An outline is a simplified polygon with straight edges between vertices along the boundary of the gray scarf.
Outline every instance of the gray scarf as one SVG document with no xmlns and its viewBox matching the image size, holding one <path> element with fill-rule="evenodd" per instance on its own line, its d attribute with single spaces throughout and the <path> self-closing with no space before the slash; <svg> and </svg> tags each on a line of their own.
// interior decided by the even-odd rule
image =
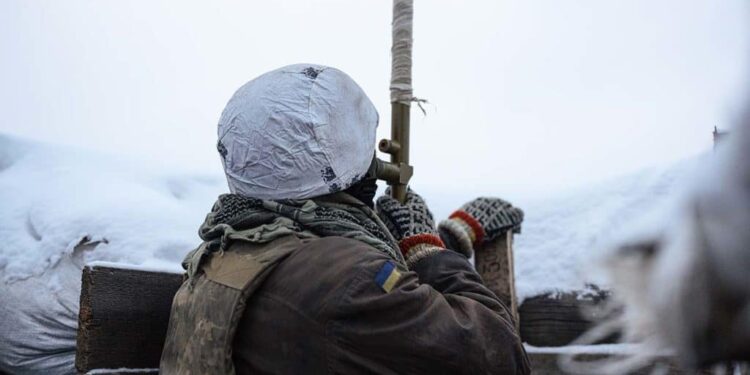
<svg viewBox="0 0 750 375">
<path fill-rule="evenodd" d="M 209 254 L 227 250 L 233 241 L 245 241 L 257 243 L 266 243 L 287 235 L 294 235 L 300 238 L 311 238 L 337 236 L 358 240 L 379 250 L 401 264 L 405 264 L 396 241 L 374 211 L 355 198 L 342 192 L 312 199 L 300 200 L 264 200 L 233 194 L 221 194 L 199 230 L 199 235 L 204 241 L 199 247 L 188 254 L 183 262 L 189 278 L 193 279 L 201 264 Z"/>
</svg>

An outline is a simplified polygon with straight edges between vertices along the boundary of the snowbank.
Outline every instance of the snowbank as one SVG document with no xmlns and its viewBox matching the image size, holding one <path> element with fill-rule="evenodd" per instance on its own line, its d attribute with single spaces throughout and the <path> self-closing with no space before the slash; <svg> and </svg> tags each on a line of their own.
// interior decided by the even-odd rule
<svg viewBox="0 0 750 375">
<path fill-rule="evenodd" d="M 208 177 L 185 176 L 151 163 L 138 163 L 86 151 L 24 142 L 5 136 L 0 137 L 0 201 L 4 212 L 0 219 L 0 273 L 3 282 L 10 283 L 41 274 L 58 263 L 62 257 L 72 255 L 77 245 L 93 244 L 92 250 L 81 253 L 84 262 L 98 260 L 150 266 L 179 270 L 179 263 L 186 252 L 198 243 L 197 228 L 218 194 L 226 189 L 222 176 Z"/>
<path fill-rule="evenodd" d="M 206 177 L 181 175 L 157 163 L 135 162 L 92 152 L 24 141 L 0 135 L 0 256 L 0 337 L 0 372 L 17 373 L 73 373 L 81 269 L 86 262 L 100 261 L 122 263 L 154 269 L 180 271 L 180 262 L 185 254 L 198 244 L 197 228 L 218 195 L 226 190 L 223 176 Z"/>
<path fill-rule="evenodd" d="M 589 289 L 588 285 L 593 284 L 607 288 L 607 281 L 594 266 L 601 250 L 611 241 L 621 236 L 623 231 L 630 230 L 658 218 L 675 196 L 683 193 L 683 182 L 690 176 L 695 160 L 689 160 L 670 165 L 657 167 L 551 197 L 543 197 L 519 203 L 526 213 L 522 234 L 515 238 L 515 267 L 517 295 L 520 301 L 540 294 Z"/>
</svg>

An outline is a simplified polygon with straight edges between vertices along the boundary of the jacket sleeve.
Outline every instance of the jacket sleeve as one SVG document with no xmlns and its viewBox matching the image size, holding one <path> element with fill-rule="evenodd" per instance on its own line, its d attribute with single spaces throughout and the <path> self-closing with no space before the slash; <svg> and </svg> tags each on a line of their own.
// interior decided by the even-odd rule
<svg viewBox="0 0 750 375">
<path fill-rule="evenodd" d="M 383 257 L 369 257 L 362 263 L 362 268 L 336 306 L 335 316 L 327 328 L 327 337 L 331 348 L 329 361 L 337 372 L 359 372 L 363 369 L 375 370 L 379 373 L 405 373 L 526 374 L 530 371 L 527 357 L 506 308 L 482 283 L 480 278 L 465 257 L 451 251 L 442 251 L 418 262 L 412 271 L 390 271 L 389 261 Z M 382 282 L 389 279 L 390 284 Z"/>
</svg>

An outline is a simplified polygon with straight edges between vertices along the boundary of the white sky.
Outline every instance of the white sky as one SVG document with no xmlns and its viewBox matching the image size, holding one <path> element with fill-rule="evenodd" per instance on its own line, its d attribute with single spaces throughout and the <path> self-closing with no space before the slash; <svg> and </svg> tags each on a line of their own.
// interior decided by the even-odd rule
<svg viewBox="0 0 750 375">
<path fill-rule="evenodd" d="M 710 147 L 712 126 L 727 127 L 738 112 L 748 64 L 748 8 L 746 0 L 583 0 L 415 1 L 414 93 L 431 101 L 427 117 L 413 110 L 412 163 L 417 170 L 413 185 L 442 190 L 460 190 L 466 194 L 541 191 L 576 185 L 691 156 Z M 239 86 L 261 73 L 290 63 L 311 62 L 338 67 L 354 78 L 370 96 L 381 114 L 380 135 L 389 135 L 390 1 L 153 1 L 43 1 L 3 0 L 0 4 L 0 132 L 57 143 L 80 145 L 211 173 L 221 171 L 215 147 L 216 122 L 225 103 Z"/>
</svg>

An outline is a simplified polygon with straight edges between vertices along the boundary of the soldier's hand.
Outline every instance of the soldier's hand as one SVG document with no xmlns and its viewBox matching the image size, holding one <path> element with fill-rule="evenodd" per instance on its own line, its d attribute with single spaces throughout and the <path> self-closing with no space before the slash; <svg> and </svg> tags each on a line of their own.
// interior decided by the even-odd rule
<svg viewBox="0 0 750 375">
<path fill-rule="evenodd" d="M 423 198 L 410 189 L 407 190 L 405 202 L 402 203 L 391 197 L 389 187 L 384 195 L 377 199 L 375 208 L 378 215 L 398 242 L 401 251 L 408 264 L 412 264 L 431 253 L 445 248 L 435 228 L 433 216 Z"/>
<path fill-rule="evenodd" d="M 509 230 L 519 233 L 524 214 L 522 210 L 499 198 L 485 197 L 479 197 L 465 204 L 451 215 L 448 219 L 441 222 L 438 227 L 440 236 L 450 249 L 458 251 L 464 254 L 468 257 L 472 255 L 475 247 L 486 241 L 490 241 Z"/>
<path fill-rule="evenodd" d="M 434 221 L 433 216 L 423 198 L 412 190 L 408 188 L 404 204 L 390 196 L 390 186 L 386 191 L 384 195 L 379 197 L 376 202 L 376 212 L 398 242 L 406 238 L 421 234 L 437 234 Z"/>
</svg>

